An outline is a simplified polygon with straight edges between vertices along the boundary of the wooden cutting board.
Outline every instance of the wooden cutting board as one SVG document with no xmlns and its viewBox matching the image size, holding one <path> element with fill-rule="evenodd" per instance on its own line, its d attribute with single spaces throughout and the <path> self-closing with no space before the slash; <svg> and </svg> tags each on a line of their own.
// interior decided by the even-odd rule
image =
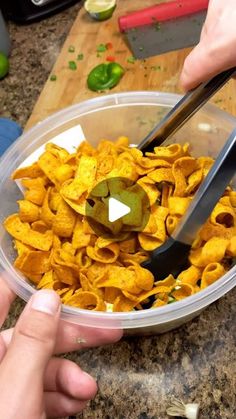
<svg viewBox="0 0 236 419">
<path fill-rule="evenodd" d="M 99 95 L 89 90 L 86 83 L 87 75 L 94 66 L 106 61 L 107 55 L 113 55 L 126 71 L 121 81 L 111 92 L 142 90 L 157 90 L 169 92 L 181 92 L 178 82 L 180 73 L 185 58 L 191 49 L 186 49 L 169 53 L 133 63 L 127 61 L 131 54 L 126 44 L 124 36 L 120 34 L 118 26 L 118 17 L 127 13 L 144 7 L 144 0 L 118 0 L 116 9 L 111 19 L 103 22 L 99 22 L 92 20 L 83 7 L 80 11 L 74 23 L 48 79 L 33 110 L 32 114 L 27 124 L 26 129 L 62 108 Z M 212 99 L 218 106 L 236 115 L 236 96 L 235 81 L 231 81 Z M 96 48 L 99 44 L 111 42 L 114 47 L 110 50 L 97 56 Z M 77 70 L 71 70 L 68 64 L 73 59 L 77 65 Z M 158 0 L 145 0 L 145 7 L 156 4 Z M 80 62 L 76 60 L 78 54 L 83 53 L 84 57 Z M 51 74 L 58 76 L 56 81 L 50 81 Z M 75 47 L 75 53 L 69 52 L 69 46 Z"/>
</svg>

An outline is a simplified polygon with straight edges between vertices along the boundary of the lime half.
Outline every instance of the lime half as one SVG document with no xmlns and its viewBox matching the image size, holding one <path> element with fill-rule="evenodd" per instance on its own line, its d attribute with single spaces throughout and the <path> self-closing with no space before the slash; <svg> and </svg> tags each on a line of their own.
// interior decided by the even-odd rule
<svg viewBox="0 0 236 419">
<path fill-rule="evenodd" d="M 4 78 L 7 74 L 9 70 L 9 61 L 6 55 L 1 52 L 0 53 L 0 79 Z"/>
<path fill-rule="evenodd" d="M 90 15 L 93 19 L 101 21 L 108 19 L 111 17 L 116 7 L 116 0 L 86 0 L 84 5 L 85 9 Z"/>
</svg>

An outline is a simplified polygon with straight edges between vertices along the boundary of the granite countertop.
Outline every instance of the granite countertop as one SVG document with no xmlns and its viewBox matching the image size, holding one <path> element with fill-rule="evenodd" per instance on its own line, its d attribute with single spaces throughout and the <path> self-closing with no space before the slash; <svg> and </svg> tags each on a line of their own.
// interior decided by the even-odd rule
<svg viewBox="0 0 236 419">
<path fill-rule="evenodd" d="M 97 379 L 99 384 L 99 392 L 96 398 L 82 414 L 78 415 L 79 418 L 114 419 L 162 419 L 167 418 L 165 411 L 170 399 L 173 395 L 187 402 L 195 401 L 200 403 L 202 419 L 233 419 L 236 415 L 236 354 L 235 350 L 236 338 L 236 288 L 227 295 L 204 311 L 199 317 L 176 330 L 159 336 L 125 338 L 117 344 L 70 354 L 66 356 L 74 360 Z M 61 47 L 76 16 L 80 6 L 76 5 L 65 11 L 44 21 L 27 26 L 17 26 L 11 23 L 9 27 L 12 43 L 11 69 L 8 77 L 0 82 L 0 115 L 10 117 L 18 122 L 24 127 Z M 13 325 L 23 305 L 18 299 L 13 306 L 5 326 Z"/>
</svg>

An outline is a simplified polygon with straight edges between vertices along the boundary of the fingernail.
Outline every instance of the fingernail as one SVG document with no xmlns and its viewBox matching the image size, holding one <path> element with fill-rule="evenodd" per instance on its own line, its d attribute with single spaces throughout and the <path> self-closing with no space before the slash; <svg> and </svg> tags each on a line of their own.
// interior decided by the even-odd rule
<svg viewBox="0 0 236 419">
<path fill-rule="evenodd" d="M 80 377 L 80 385 L 85 388 L 92 385 L 93 387 L 96 386 L 96 382 L 94 378 L 90 375 L 87 373 L 83 371 Z M 97 388 L 96 387 L 94 391 L 97 392 Z"/>
<path fill-rule="evenodd" d="M 41 290 L 34 294 L 32 298 L 31 308 L 38 311 L 46 313 L 51 315 L 55 315 L 57 312 L 60 304 L 60 300 L 56 293 L 52 291 L 46 290 Z"/>
<path fill-rule="evenodd" d="M 82 371 L 82 375 L 84 379 L 91 381 L 91 380 L 94 381 L 94 379 L 91 375 L 84 371 Z"/>
</svg>

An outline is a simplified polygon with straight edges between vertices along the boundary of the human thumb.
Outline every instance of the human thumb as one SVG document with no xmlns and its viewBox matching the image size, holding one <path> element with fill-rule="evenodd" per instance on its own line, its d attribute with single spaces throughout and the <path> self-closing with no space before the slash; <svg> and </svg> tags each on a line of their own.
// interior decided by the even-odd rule
<svg viewBox="0 0 236 419">
<path fill-rule="evenodd" d="M 12 390 L 11 395 L 5 394 L 6 398 L 10 398 L 11 402 L 17 406 L 19 401 L 25 400 L 27 395 L 29 400 L 36 399 L 42 391 L 44 373 L 48 362 L 53 352 L 55 344 L 59 320 L 60 306 L 60 300 L 58 296 L 54 291 L 47 290 L 43 290 L 35 293 L 29 301 L 18 321 L 14 330 L 13 336 L 7 352 L 0 366 L 0 393 L 2 399 L 5 392 L 9 391 L 9 387 L 3 384 L 8 383 L 10 377 Z"/>
<path fill-rule="evenodd" d="M 185 60 L 183 68 L 180 77 L 180 82 L 182 87 L 187 91 L 192 89 L 198 85 L 202 82 L 205 81 L 217 73 L 217 67 L 215 62 L 211 58 L 202 44 L 201 41 L 190 53 Z"/>
<path fill-rule="evenodd" d="M 204 45 L 204 41 L 200 41 L 200 42 L 190 53 L 186 58 L 183 67 L 180 77 L 180 84 L 184 90 L 188 91 L 196 87 L 201 83 L 211 79 L 212 78 L 223 71 L 231 68 L 235 66 L 236 62 L 236 54 L 230 54 L 230 48 L 224 48 L 220 45 L 217 50 L 212 50 Z"/>
</svg>

